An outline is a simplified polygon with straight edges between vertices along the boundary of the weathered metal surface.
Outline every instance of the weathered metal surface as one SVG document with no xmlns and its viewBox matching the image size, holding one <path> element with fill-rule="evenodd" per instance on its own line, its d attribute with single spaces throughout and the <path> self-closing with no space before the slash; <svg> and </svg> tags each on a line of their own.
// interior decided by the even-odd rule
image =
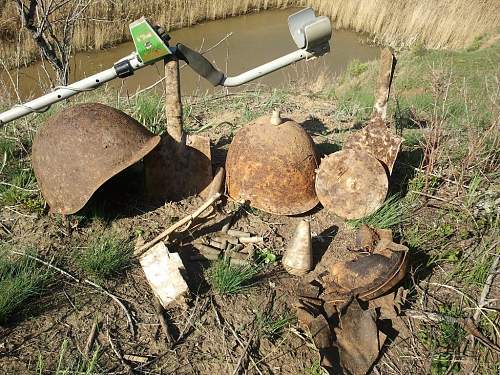
<svg viewBox="0 0 500 375">
<path fill-rule="evenodd" d="M 96 103 L 76 105 L 63 110 L 48 120 L 41 128 L 34 139 L 32 160 L 34 170 L 40 189 L 52 212 L 71 215 L 81 209 L 100 186 L 113 176 L 138 161 L 151 151 L 160 141 L 159 137 L 155 136 L 135 120 L 123 112 L 105 105 Z"/>
<path fill-rule="evenodd" d="M 212 180 L 212 169 L 210 145 L 210 141 L 208 138 L 195 135 L 188 135 L 185 146 L 184 144 L 176 142 L 169 134 L 163 135 L 159 146 L 144 158 L 147 191 L 149 196 L 156 200 L 168 200 L 177 201 L 193 195 L 200 195 L 207 198 Z"/>
<path fill-rule="evenodd" d="M 398 284 L 405 276 L 408 263 L 407 251 L 397 251 L 392 253 L 389 257 L 378 254 L 372 254 L 361 257 L 354 261 L 336 263 L 330 268 L 329 275 L 323 279 L 327 287 L 325 291 L 320 297 L 327 303 L 332 303 L 339 304 L 349 299 L 349 296 L 354 295 L 363 300 L 371 300 L 384 294 Z"/>
<path fill-rule="evenodd" d="M 348 219 L 358 219 L 369 215 L 382 206 L 388 191 L 388 179 L 385 169 L 379 161 L 363 151 L 343 150 L 329 155 L 322 160 L 316 176 L 316 190 L 319 200 L 324 207 L 341 217 Z"/>
<path fill-rule="evenodd" d="M 372 254 L 362 256 L 355 260 L 346 262 L 336 262 L 330 266 L 328 272 L 322 279 L 325 289 L 320 298 L 324 299 L 325 303 L 338 305 L 343 303 L 353 296 L 366 301 L 379 297 L 393 288 L 403 279 L 406 274 L 408 263 L 408 248 L 393 241 L 392 231 L 364 226 L 358 232 L 357 239 L 365 243 L 370 243 Z"/>
<path fill-rule="evenodd" d="M 206 199 L 209 194 L 209 186 L 212 181 L 212 169 L 210 143 L 210 138 L 197 135 L 186 135 L 183 129 L 183 115 L 180 84 L 179 63 L 177 59 L 166 61 L 164 66 L 165 74 L 165 113 L 167 125 L 166 133 L 162 136 L 162 140 L 159 146 L 145 158 L 146 189 L 149 196 L 155 200 L 169 200 L 178 201 L 192 195 L 200 195 Z"/>
<path fill-rule="evenodd" d="M 311 138 L 301 126 L 293 121 L 285 119 L 283 123 L 278 125 L 271 125 L 269 116 L 264 116 L 247 125 L 238 131 L 229 148 L 226 161 L 226 178 L 229 194 L 233 199 L 249 201 L 251 206 L 273 214 L 284 215 L 291 215 L 303 213 L 308 211 L 317 205 L 318 201 L 314 187 L 315 171 L 317 164 L 317 159 L 314 144 Z"/>
<path fill-rule="evenodd" d="M 389 174 L 391 174 L 403 139 L 392 132 L 381 118 L 377 117 L 372 119 L 366 127 L 354 133 L 348 138 L 344 144 L 343 149 L 350 149 L 364 151 L 370 154 L 384 164 Z"/>
</svg>

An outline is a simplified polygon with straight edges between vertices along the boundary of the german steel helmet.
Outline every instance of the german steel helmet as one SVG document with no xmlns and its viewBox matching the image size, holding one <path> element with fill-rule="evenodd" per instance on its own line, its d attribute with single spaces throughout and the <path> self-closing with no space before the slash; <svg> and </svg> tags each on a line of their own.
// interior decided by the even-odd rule
<svg viewBox="0 0 500 375">
<path fill-rule="evenodd" d="M 151 151 L 160 142 L 160 137 L 153 134 L 138 122 L 120 110 L 99 103 L 88 103 L 75 105 L 60 112 L 46 121 L 36 135 L 33 145 L 32 161 L 34 170 L 40 189 L 52 212 L 64 214 L 71 214 L 80 210 L 99 187 L 112 177 L 138 161 Z"/>
</svg>

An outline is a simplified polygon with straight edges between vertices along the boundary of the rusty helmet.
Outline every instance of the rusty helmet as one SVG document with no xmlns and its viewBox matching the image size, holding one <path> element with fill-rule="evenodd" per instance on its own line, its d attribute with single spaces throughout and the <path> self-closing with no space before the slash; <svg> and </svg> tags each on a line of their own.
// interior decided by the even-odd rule
<svg viewBox="0 0 500 375">
<path fill-rule="evenodd" d="M 112 177 L 144 157 L 159 143 L 160 137 L 153 134 L 138 122 L 120 110 L 99 103 L 88 103 L 75 105 L 60 112 L 46 121 L 36 135 L 33 145 L 32 161 L 34 170 L 40 189 L 52 212 L 64 214 L 71 214 L 80 210 L 99 187 Z"/>
<path fill-rule="evenodd" d="M 318 199 L 314 188 L 315 170 L 318 166 L 314 142 L 304 129 L 297 122 L 287 119 L 276 118 L 267 116 L 261 117 L 239 130 L 235 136 L 229 148 L 226 161 L 226 178 L 229 195 L 234 199 L 248 201 L 251 206 L 272 214 L 285 215 L 301 214 L 310 210 L 318 204 Z"/>
</svg>

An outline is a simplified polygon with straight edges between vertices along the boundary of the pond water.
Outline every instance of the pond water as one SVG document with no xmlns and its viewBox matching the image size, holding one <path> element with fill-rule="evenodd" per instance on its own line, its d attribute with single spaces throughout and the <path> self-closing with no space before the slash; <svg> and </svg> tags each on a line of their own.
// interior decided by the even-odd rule
<svg viewBox="0 0 500 375">
<path fill-rule="evenodd" d="M 295 50 L 296 47 L 289 33 L 287 22 L 288 15 L 294 13 L 297 9 L 273 10 L 243 16 L 208 22 L 171 32 L 171 44 L 180 42 L 194 49 L 203 51 L 209 49 L 231 33 L 229 37 L 205 55 L 215 66 L 231 75 L 235 75 Z M 333 75 L 340 74 L 353 59 L 364 61 L 375 59 L 379 56 L 379 47 L 363 43 L 364 35 L 350 31 L 336 30 L 333 34 L 331 42 L 331 52 L 323 57 L 309 61 L 304 61 L 273 73 L 254 82 L 278 87 L 301 78 L 300 82 L 314 82 L 317 76 L 323 72 Z M 109 68 L 117 61 L 135 50 L 131 41 L 106 50 L 77 53 L 73 59 L 70 82 Z M 19 76 L 19 90 L 23 99 L 44 93 L 41 87 L 48 87 L 47 74 L 39 62 L 21 70 Z M 131 94 L 142 88 L 147 87 L 162 78 L 162 62 L 152 67 L 146 67 L 136 72 L 133 76 L 123 80 L 117 78 L 109 84 Z M 181 82 L 183 94 L 201 94 L 208 90 L 213 90 L 211 86 L 187 67 L 181 69 Z M 7 83 L 5 73 L 1 78 Z"/>
</svg>

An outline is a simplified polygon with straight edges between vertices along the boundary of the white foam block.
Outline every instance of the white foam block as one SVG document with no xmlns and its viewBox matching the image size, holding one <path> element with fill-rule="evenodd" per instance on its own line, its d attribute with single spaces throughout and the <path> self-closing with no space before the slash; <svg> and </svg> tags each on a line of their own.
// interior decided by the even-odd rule
<svg viewBox="0 0 500 375">
<path fill-rule="evenodd" d="M 159 299 L 162 305 L 166 307 L 173 302 L 188 293 L 189 289 L 181 273 L 185 268 L 178 253 L 170 253 L 164 243 L 160 242 L 154 246 L 142 255 L 139 260 L 147 279 L 155 294 Z"/>
</svg>

